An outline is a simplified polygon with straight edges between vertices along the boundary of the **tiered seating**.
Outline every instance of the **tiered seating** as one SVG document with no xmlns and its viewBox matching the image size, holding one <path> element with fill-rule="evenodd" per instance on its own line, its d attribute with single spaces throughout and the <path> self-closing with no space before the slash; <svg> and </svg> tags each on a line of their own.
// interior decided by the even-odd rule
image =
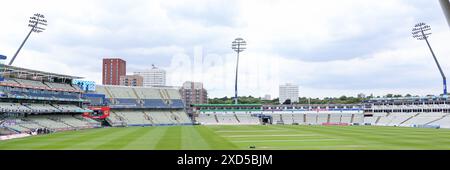
<svg viewBox="0 0 450 170">
<path fill-rule="evenodd" d="M 330 114 L 330 118 L 329 123 L 341 123 L 341 114 Z"/>
<path fill-rule="evenodd" d="M 110 112 L 110 114 L 107 118 L 111 124 L 111 126 L 125 126 L 126 124 L 126 120 L 113 112 Z"/>
<path fill-rule="evenodd" d="M 139 111 L 115 111 L 113 112 L 126 120 L 127 125 L 149 125 L 153 123 L 151 121 L 146 119 L 144 113 Z"/>
<path fill-rule="evenodd" d="M 29 108 L 34 112 L 43 112 L 48 113 L 55 112 L 59 112 L 61 111 L 56 108 L 50 105 L 46 104 L 24 104 L 25 106 Z"/>
<path fill-rule="evenodd" d="M 350 124 L 351 122 L 352 114 L 342 114 L 341 118 L 341 122 L 339 123 L 346 123 Z"/>
<path fill-rule="evenodd" d="M 120 99 L 136 99 L 137 97 L 138 96 L 134 95 L 132 89 L 127 87 L 118 87 L 111 86 L 107 87 L 113 96 L 113 98 Z"/>
<path fill-rule="evenodd" d="M 2 81 L 0 81 L 0 84 L 13 85 L 17 85 L 15 86 L 19 85 L 20 85 L 20 84 L 12 79 L 5 79 Z"/>
<path fill-rule="evenodd" d="M 95 126 L 99 126 L 97 127 L 101 126 L 101 123 L 96 121 L 97 120 L 95 120 L 81 116 L 82 115 L 74 115 L 76 116 L 72 116 L 80 120 L 88 122 L 88 124 Z"/>
<path fill-rule="evenodd" d="M 170 113 L 171 112 L 165 111 L 156 111 L 148 112 L 150 111 L 145 111 L 145 112 L 148 116 L 152 118 L 152 121 L 156 124 L 178 124 L 178 122 L 174 119 Z"/>
<path fill-rule="evenodd" d="M 98 93 L 105 94 L 107 101 L 113 110 L 113 114 L 106 120 L 113 124 L 124 124 L 119 122 L 124 122 L 129 125 L 161 125 L 184 124 L 192 124 L 192 122 L 185 112 L 179 110 L 185 108 L 179 93 L 178 89 L 158 88 L 136 87 L 106 86 L 97 86 L 96 91 Z M 148 110 L 146 109 L 160 109 L 158 110 Z M 115 110 L 118 109 L 126 109 L 126 111 L 122 110 Z"/>
<path fill-rule="evenodd" d="M 17 124 L 13 125 L 6 125 L 4 126 L 14 130 L 21 132 L 26 132 L 30 130 L 30 129 L 24 127 L 19 125 L 20 124 Z"/>
<path fill-rule="evenodd" d="M 28 132 L 31 130 L 41 128 L 48 128 L 57 131 L 64 130 L 68 130 L 82 128 L 86 128 L 101 127 L 101 123 L 91 119 L 83 118 L 79 115 L 80 116 L 62 115 L 29 115 L 28 117 L 24 117 L 18 118 L 17 117 L 11 118 L 6 118 L 5 122 L 1 125 L 11 129 L 22 132 Z"/>
<path fill-rule="evenodd" d="M 317 120 L 317 124 L 329 123 L 328 122 L 328 114 L 318 114 L 317 117 L 318 115 Z"/>
<path fill-rule="evenodd" d="M 161 97 L 158 91 L 158 89 L 148 88 L 135 88 L 135 90 L 136 92 L 139 97 L 139 98 L 144 99 L 161 99 Z"/>
<path fill-rule="evenodd" d="M 46 82 L 44 83 L 51 88 L 57 89 L 72 90 L 77 90 L 69 84 L 58 83 Z"/>
<path fill-rule="evenodd" d="M 9 135 L 18 134 L 15 130 L 11 130 L 11 129 L 6 127 L 0 126 L 0 138 L 2 134 L 3 135 Z"/>
<path fill-rule="evenodd" d="M 272 118 L 273 124 L 277 124 L 284 123 L 284 121 L 282 115 L 283 114 L 271 114 Z"/>
<path fill-rule="evenodd" d="M 110 102 L 112 108 L 155 108 L 159 109 L 168 108 L 174 108 L 179 109 L 184 108 L 184 104 L 179 93 L 177 89 L 152 88 L 138 87 L 132 87 L 110 86 L 97 86 L 96 92 L 101 94 L 105 94 L 106 98 L 107 98 L 113 102 Z"/>
<path fill-rule="evenodd" d="M 219 124 L 238 124 L 238 122 L 234 114 L 230 114 L 224 113 L 226 114 L 216 114 Z"/>
<path fill-rule="evenodd" d="M 403 122 L 407 120 L 415 115 L 414 113 L 392 113 L 386 118 L 391 120 L 389 122 L 389 123 L 385 125 L 392 126 L 398 126 Z"/>
<path fill-rule="evenodd" d="M 113 98 L 109 92 L 108 92 L 106 88 L 108 87 L 105 86 L 96 86 L 96 92 L 100 94 L 104 94 L 106 98 Z"/>
<path fill-rule="evenodd" d="M 60 121 L 58 121 L 55 119 L 49 119 L 49 117 L 43 116 L 30 116 L 26 119 L 28 119 L 31 121 L 33 121 L 40 125 L 45 127 L 48 128 L 56 130 L 67 130 L 72 128 L 72 127 Z"/>
<path fill-rule="evenodd" d="M 304 114 L 292 114 L 292 118 L 294 123 L 303 124 L 304 124 Z"/>
<path fill-rule="evenodd" d="M 293 115 L 294 114 L 284 114 L 283 117 L 283 123 L 285 124 L 289 124 L 298 123 L 296 122 L 295 121 Z"/>
<path fill-rule="evenodd" d="M 181 96 L 178 90 L 176 89 L 167 89 L 167 91 L 171 100 L 172 98 L 173 100 L 176 99 L 181 99 Z"/>
<path fill-rule="evenodd" d="M 380 116 L 379 121 L 375 124 L 380 125 L 387 126 L 392 120 L 390 118 L 382 116 Z"/>
<path fill-rule="evenodd" d="M 21 123 L 20 126 L 25 128 L 29 130 L 31 130 L 41 128 L 45 128 L 45 127 L 38 124 L 34 122 L 28 121 L 23 121 L 27 123 Z"/>
<path fill-rule="evenodd" d="M 317 124 L 317 114 L 306 114 L 306 122 L 305 120 L 306 124 Z"/>
<path fill-rule="evenodd" d="M 0 103 L 0 112 L 25 113 L 44 113 L 65 112 L 71 112 L 75 113 L 80 112 L 89 112 L 90 110 L 85 109 L 78 107 L 74 105 L 60 104 L 52 104 L 54 105 L 46 104 L 34 104 L 26 103 L 22 104 L 16 103 Z"/>
<path fill-rule="evenodd" d="M 19 104 L 20 103 L 0 103 L 0 112 L 16 112 L 27 113 L 32 111 L 31 109 Z"/>
<path fill-rule="evenodd" d="M 446 114 L 442 113 L 421 113 L 413 117 L 407 121 L 402 124 L 405 126 L 423 125 L 425 125 L 430 122 L 437 120 L 441 118 Z"/>
<path fill-rule="evenodd" d="M 450 128 L 450 115 L 448 115 L 444 117 L 443 118 L 436 121 L 432 123 L 429 124 L 431 125 L 438 125 L 442 128 Z"/>
<path fill-rule="evenodd" d="M 22 85 L 26 86 L 37 87 L 44 88 L 48 88 L 50 87 L 46 85 L 40 81 L 36 81 L 23 79 L 13 79 L 17 82 Z"/>
<path fill-rule="evenodd" d="M 88 112 L 89 110 L 84 109 L 74 105 L 69 105 L 57 104 L 53 104 L 53 106 L 63 112 Z"/>
<path fill-rule="evenodd" d="M 20 119 L 8 119 L 6 123 L 6 120 L 2 125 L 5 127 L 18 131 L 22 132 L 26 132 L 30 130 L 30 129 L 27 128 L 23 126 L 21 126 L 21 124 L 25 124 L 25 122 Z M 32 124 L 34 124 L 33 122 Z"/>
<path fill-rule="evenodd" d="M 196 121 L 202 124 L 208 125 L 209 124 L 218 124 L 218 123 L 215 118 L 215 114 L 211 113 L 209 114 L 199 114 L 199 115 L 196 119 Z"/>
<path fill-rule="evenodd" d="M 369 124 L 374 125 L 378 117 L 364 117 L 364 123 L 368 123 Z"/>
<path fill-rule="evenodd" d="M 184 111 L 180 110 L 181 111 L 173 111 L 172 113 L 179 119 L 180 123 L 192 123 L 191 119 L 188 116 Z"/>
<path fill-rule="evenodd" d="M 363 124 L 364 122 L 364 114 L 354 114 L 353 122 L 351 123 L 356 123 Z"/>
<path fill-rule="evenodd" d="M 259 118 L 257 117 L 255 117 L 249 114 L 236 114 L 236 115 L 239 120 L 239 124 L 254 124 L 252 125 L 260 124 Z"/>
<path fill-rule="evenodd" d="M 93 126 L 99 127 L 100 123 L 96 122 L 93 120 L 91 120 L 95 122 L 88 121 L 87 119 L 83 119 L 77 118 L 73 116 L 69 115 L 54 115 L 56 116 L 52 116 L 52 118 L 57 119 L 58 119 L 62 122 L 63 122 L 68 125 L 72 127 L 79 128 L 86 128 L 95 127 Z"/>
</svg>

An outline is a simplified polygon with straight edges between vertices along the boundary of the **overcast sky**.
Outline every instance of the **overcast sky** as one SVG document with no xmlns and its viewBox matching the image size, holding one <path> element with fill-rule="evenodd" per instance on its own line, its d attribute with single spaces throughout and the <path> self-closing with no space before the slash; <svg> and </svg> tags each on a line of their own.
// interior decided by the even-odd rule
<svg viewBox="0 0 450 170">
<path fill-rule="evenodd" d="M 183 0 L 177 1 L 135 0 L 131 1 L 91 0 L 64 1 L 60 0 L 1 1 L 0 54 L 12 57 L 29 30 L 28 18 L 38 12 L 44 14 L 48 22 L 47 30 L 39 34 L 32 34 L 13 65 L 33 69 L 79 76 L 101 83 L 101 60 L 105 57 L 119 57 L 127 61 L 127 70 L 128 74 L 150 68 L 154 64 L 168 71 L 168 85 L 179 86 L 185 81 L 193 80 L 203 82 L 211 97 L 233 96 L 234 92 L 234 74 L 237 55 L 231 50 L 231 42 L 237 37 L 243 37 L 248 43 L 247 50 L 241 53 L 239 73 L 239 95 L 264 96 L 266 93 L 278 98 L 278 84 L 291 83 L 299 85 L 300 96 L 318 97 L 348 95 L 355 96 L 360 93 L 379 95 L 390 93 L 427 95 L 428 94 L 442 94 L 442 80 L 425 42 L 413 39 L 411 35 L 412 27 L 418 22 L 425 22 L 431 26 L 433 31 L 430 41 L 445 73 L 450 76 L 450 31 L 437 0 L 330 0 L 326 1 L 258 0 L 233 1 L 229 0 Z"/>
</svg>

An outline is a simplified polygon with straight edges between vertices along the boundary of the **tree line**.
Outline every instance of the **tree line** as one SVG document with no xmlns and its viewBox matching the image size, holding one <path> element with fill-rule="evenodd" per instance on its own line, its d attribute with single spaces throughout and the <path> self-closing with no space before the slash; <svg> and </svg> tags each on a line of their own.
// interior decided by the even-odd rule
<svg viewBox="0 0 450 170">
<path fill-rule="evenodd" d="M 404 95 L 398 94 L 387 94 L 383 96 L 375 96 L 371 95 L 367 96 L 360 96 L 356 97 L 352 96 L 345 96 L 345 95 L 338 97 L 313 98 L 303 97 L 299 97 L 299 101 L 292 104 L 355 104 L 360 103 L 365 100 L 372 98 L 390 98 L 409 97 L 413 97 L 413 95 L 409 94 Z M 259 97 L 247 96 L 240 96 L 238 99 L 238 103 L 241 104 L 280 104 L 279 99 L 277 98 L 270 100 L 265 100 Z M 221 98 L 212 98 L 208 99 L 208 104 L 233 104 L 234 102 L 233 98 L 225 96 Z M 418 97 L 416 94 L 414 97 Z"/>
</svg>

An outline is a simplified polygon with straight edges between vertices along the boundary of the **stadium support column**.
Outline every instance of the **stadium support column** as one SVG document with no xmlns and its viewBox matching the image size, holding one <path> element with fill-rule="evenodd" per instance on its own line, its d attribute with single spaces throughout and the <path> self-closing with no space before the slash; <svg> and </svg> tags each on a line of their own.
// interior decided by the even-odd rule
<svg viewBox="0 0 450 170">
<path fill-rule="evenodd" d="M 430 44 L 428 40 L 429 35 L 433 34 L 432 33 L 428 31 L 431 31 L 431 27 L 430 26 L 425 24 L 426 23 L 419 23 L 417 24 L 416 24 L 412 31 L 413 37 L 418 39 L 419 40 L 425 40 L 429 49 L 438 68 L 442 77 L 443 81 L 443 95 L 447 95 L 447 91 L 446 78 L 444 73 L 438 61 Z"/>
<path fill-rule="evenodd" d="M 446 18 L 447 22 L 450 28 L 450 4 L 449 0 L 439 0 L 440 2 L 440 4 Z"/>
<path fill-rule="evenodd" d="M 239 52 L 237 52 L 237 61 L 236 68 L 235 83 L 235 97 L 234 101 L 235 99 L 235 104 L 238 104 L 238 97 L 237 88 L 238 74 L 238 70 L 239 66 L 238 68 L 239 62 Z"/>
<path fill-rule="evenodd" d="M 37 13 L 36 15 L 35 13 L 33 17 L 30 17 L 29 24 L 28 26 L 32 28 L 31 29 L 30 31 L 12 58 L 9 63 L 9 65 L 12 65 L 18 54 L 27 40 L 33 31 L 34 32 L 39 33 L 46 29 L 42 27 L 39 27 L 40 25 L 45 26 L 47 26 L 47 20 L 43 19 L 45 18 L 44 15 Z"/>
<path fill-rule="evenodd" d="M 34 28 L 31 28 L 31 29 L 26 37 L 23 41 L 22 43 L 12 58 L 9 63 L 9 65 L 13 65 L 12 64 L 20 51 L 27 40 L 33 31 Z"/>
<path fill-rule="evenodd" d="M 428 43 L 428 39 L 425 35 L 425 34 L 422 29 L 421 33 L 422 31 L 422 36 L 424 36 L 425 38 L 425 42 L 427 42 L 428 47 L 430 50 L 431 54 L 433 57 L 434 61 L 436 64 L 439 70 L 439 71 L 441 74 L 444 87 L 444 95 L 447 95 L 447 78 L 445 76 L 444 72 L 443 72 L 440 64 L 439 63 L 439 62 L 434 54 L 433 47 L 432 49 L 429 41 Z"/>
<path fill-rule="evenodd" d="M 431 52 L 435 62 L 439 70 L 443 80 L 443 94 L 446 95 L 447 95 L 447 88 L 446 81 L 446 77 L 434 53 L 433 49 L 432 49 L 430 44 L 427 38 L 425 36 L 425 40 L 429 48 L 430 52 Z M 424 36 L 423 30 L 422 33 Z"/>
<path fill-rule="evenodd" d="M 246 48 L 246 41 L 245 41 L 241 38 L 236 38 L 232 43 L 232 49 L 236 51 L 237 53 L 237 61 L 236 68 L 235 85 L 235 99 L 234 97 L 235 104 L 238 104 L 238 96 L 237 89 L 238 73 L 239 57 L 239 53 L 244 51 Z"/>
</svg>

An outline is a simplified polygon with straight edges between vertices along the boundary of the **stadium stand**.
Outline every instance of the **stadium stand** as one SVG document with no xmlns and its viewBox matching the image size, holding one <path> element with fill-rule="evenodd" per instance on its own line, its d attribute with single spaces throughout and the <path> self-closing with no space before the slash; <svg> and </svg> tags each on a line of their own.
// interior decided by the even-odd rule
<svg viewBox="0 0 450 170">
<path fill-rule="evenodd" d="M 283 123 L 286 124 L 292 124 L 299 123 L 295 121 L 294 116 L 293 114 L 289 113 L 288 114 L 284 114 L 283 117 Z"/>
<path fill-rule="evenodd" d="M 216 116 L 218 120 L 218 123 L 221 124 L 229 124 L 227 125 L 239 124 L 238 120 L 236 118 L 235 114 L 221 113 L 217 113 Z"/>
<path fill-rule="evenodd" d="M 425 125 L 433 121 L 439 120 L 438 119 L 443 117 L 446 114 L 440 113 L 415 113 L 415 115 L 410 118 L 412 119 L 409 119 L 402 123 L 403 126 L 408 126 L 421 125 Z"/>
<path fill-rule="evenodd" d="M 240 124 L 256 125 L 261 123 L 260 122 L 259 118 L 251 115 L 252 114 L 248 114 L 242 113 L 244 114 L 235 114 Z"/>
<path fill-rule="evenodd" d="M 199 114 L 197 118 L 196 117 L 196 121 L 204 125 L 213 125 L 218 124 L 218 122 L 214 113 L 207 113 L 203 114 Z"/>
<path fill-rule="evenodd" d="M 362 112 L 362 109 L 351 105 L 343 105 L 339 108 L 334 105 L 317 105 L 316 108 L 321 108 L 321 110 L 313 109 L 305 105 L 288 105 L 290 106 L 283 105 L 278 106 L 270 105 L 225 105 L 221 104 L 217 105 L 211 104 L 213 105 L 193 105 L 196 113 L 196 121 L 202 124 L 210 125 L 215 124 L 232 124 L 236 125 L 243 124 L 264 124 L 268 123 L 263 121 L 262 117 L 270 119 L 269 123 L 274 124 L 314 125 L 328 124 L 326 125 L 360 124 L 364 124 L 364 116 Z"/>
<path fill-rule="evenodd" d="M 19 83 L 20 85 L 28 87 L 37 88 L 44 88 L 46 89 L 51 88 L 49 87 L 45 84 L 40 81 L 29 80 L 25 79 L 13 79 L 14 81 Z"/>
<path fill-rule="evenodd" d="M 0 64 L 2 68 L 2 81 L 0 81 L 0 115 L 2 119 L 0 124 L 0 128 L 5 128 L 20 133 L 27 133 L 36 129 L 48 129 L 52 131 L 70 130 L 75 129 L 101 127 L 101 123 L 94 120 L 82 117 L 81 114 L 93 111 L 82 107 L 85 100 L 81 97 L 83 93 L 79 88 L 75 88 L 69 83 L 75 79 L 80 79 L 81 77 L 70 76 L 45 72 Z"/>
<path fill-rule="evenodd" d="M 151 108 L 156 109 L 171 108 L 184 109 L 184 105 L 178 90 L 174 88 L 168 87 L 136 87 L 114 86 L 97 86 L 96 92 L 100 94 L 104 94 L 110 103 L 111 108 Z"/>
<path fill-rule="evenodd" d="M 366 124 L 388 126 L 424 127 L 428 127 L 430 125 L 429 127 L 436 127 L 449 128 L 450 120 L 447 115 L 450 113 L 450 105 L 448 97 L 438 96 L 429 96 L 425 97 L 418 97 L 396 98 L 379 98 L 368 100 L 363 102 L 365 107 L 364 111 L 367 116 L 363 119 Z"/>
<path fill-rule="evenodd" d="M 21 103 L 0 103 L 0 112 L 3 113 L 9 112 L 10 113 L 28 113 L 32 111 L 33 110 L 29 108 L 20 104 Z"/>
<path fill-rule="evenodd" d="M 340 123 L 348 123 L 349 124 L 353 122 L 351 122 L 352 114 L 343 114 L 341 115 L 341 119 Z"/>
<path fill-rule="evenodd" d="M 321 124 L 328 123 L 328 114 L 317 114 L 317 124 Z"/>
<path fill-rule="evenodd" d="M 437 119 L 437 120 L 427 123 L 426 125 L 437 125 L 441 127 L 442 128 L 450 128 L 450 114 L 445 114 L 447 115 L 443 116 L 442 117 Z"/>
<path fill-rule="evenodd" d="M 284 120 L 282 114 L 269 114 L 271 115 L 273 119 L 273 123 L 276 124 L 284 124 Z"/>
<path fill-rule="evenodd" d="M 145 117 L 147 115 L 140 111 L 113 111 L 114 113 L 123 118 L 124 121 L 130 126 L 147 126 L 152 124 L 152 123 L 149 119 Z"/>
<path fill-rule="evenodd" d="M 115 113 L 114 112 L 110 112 L 110 114 L 106 119 L 106 121 L 112 126 L 116 126 L 114 127 L 121 126 L 126 126 L 127 124 L 126 125 L 126 120 L 122 117 L 121 117 Z"/>
<path fill-rule="evenodd" d="M 68 84 L 57 83 L 45 82 L 43 83 L 45 84 L 49 87 L 53 89 L 71 90 L 79 90 Z"/>
<path fill-rule="evenodd" d="M 305 119 L 306 124 L 308 124 L 312 125 L 317 124 L 317 114 L 311 113 L 310 114 L 306 114 L 306 121 Z"/>
<path fill-rule="evenodd" d="M 73 116 L 69 115 L 33 115 L 25 118 L 25 117 L 13 119 L 8 119 L 8 123 L 4 123 L 3 126 L 18 132 L 28 132 L 34 129 L 42 128 L 46 128 L 50 129 L 54 131 L 60 131 L 78 129 L 101 127 L 101 123 L 83 118 L 77 118 Z"/>
<path fill-rule="evenodd" d="M 193 123 L 191 119 L 187 115 L 184 110 L 184 104 L 179 93 L 178 89 L 170 87 L 137 87 L 115 86 L 105 86 L 99 85 L 95 87 L 98 94 L 104 94 L 106 98 L 106 101 L 110 101 L 109 105 L 112 110 L 112 115 L 106 120 L 113 126 L 146 126 L 169 125 L 192 125 Z"/>
</svg>

